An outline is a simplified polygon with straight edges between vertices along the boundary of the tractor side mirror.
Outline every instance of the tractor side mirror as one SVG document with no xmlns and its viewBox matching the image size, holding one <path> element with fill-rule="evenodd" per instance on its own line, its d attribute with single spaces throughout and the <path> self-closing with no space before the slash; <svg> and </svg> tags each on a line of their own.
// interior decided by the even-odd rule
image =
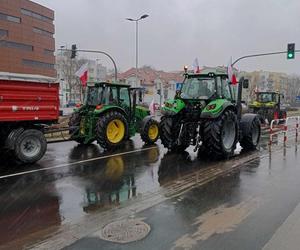
<svg viewBox="0 0 300 250">
<path fill-rule="evenodd" d="M 143 95 L 142 91 L 139 91 L 138 95 L 139 99 L 139 102 L 142 102 L 143 100 Z"/>
<path fill-rule="evenodd" d="M 248 79 L 244 79 L 243 84 L 243 88 L 245 88 L 245 89 L 249 88 L 249 80 Z"/>
</svg>

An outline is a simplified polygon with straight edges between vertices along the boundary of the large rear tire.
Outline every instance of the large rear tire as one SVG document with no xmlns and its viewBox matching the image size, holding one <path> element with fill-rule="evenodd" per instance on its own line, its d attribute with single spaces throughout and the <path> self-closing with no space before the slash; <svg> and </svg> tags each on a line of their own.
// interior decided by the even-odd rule
<svg viewBox="0 0 300 250">
<path fill-rule="evenodd" d="M 259 144 L 261 131 L 260 121 L 258 117 L 255 117 L 254 119 L 249 122 L 244 124 L 241 128 L 244 135 L 243 136 L 240 142 L 241 147 L 245 150 L 255 150 Z M 246 135 L 243 131 L 245 128 L 247 132 Z M 247 129 L 246 126 L 249 126 Z"/>
<path fill-rule="evenodd" d="M 162 116 L 160 123 L 160 135 L 161 141 L 164 146 L 165 147 L 172 151 L 180 152 L 185 150 L 189 145 L 188 143 L 183 143 L 179 145 L 178 142 L 178 138 L 180 131 L 180 124 L 176 119 L 175 117 L 166 116 Z"/>
<path fill-rule="evenodd" d="M 27 164 L 31 164 L 36 162 L 40 160 L 44 155 L 47 149 L 47 143 L 46 139 L 44 135 L 41 131 L 34 129 L 28 129 L 19 135 L 15 142 L 14 151 L 14 153 L 17 159 L 18 160 L 22 163 Z"/>
<path fill-rule="evenodd" d="M 237 116 L 234 112 L 230 110 L 225 110 L 217 119 L 213 120 L 206 121 L 204 124 L 203 139 L 203 144 L 202 146 L 205 153 L 211 158 L 219 159 L 226 158 L 233 156 L 237 141 L 238 135 L 238 129 Z"/>
<path fill-rule="evenodd" d="M 80 144 L 84 144 L 85 138 L 83 137 L 79 137 L 80 127 L 81 120 L 82 118 L 79 112 L 76 112 L 71 115 L 71 116 L 68 124 L 70 128 L 69 131 L 69 135 L 72 137 L 70 138 Z"/>
<path fill-rule="evenodd" d="M 141 138 L 144 142 L 146 144 L 153 144 L 158 140 L 159 136 L 159 123 L 155 120 L 151 118 L 150 118 L 143 127 L 141 133 L 140 131 Z"/>
<path fill-rule="evenodd" d="M 116 148 L 120 146 L 125 142 L 128 137 L 128 123 L 124 115 L 116 111 L 111 111 L 107 113 L 106 113 L 100 117 L 97 123 L 96 128 L 97 141 L 100 146 L 106 150 L 108 150 Z"/>
</svg>

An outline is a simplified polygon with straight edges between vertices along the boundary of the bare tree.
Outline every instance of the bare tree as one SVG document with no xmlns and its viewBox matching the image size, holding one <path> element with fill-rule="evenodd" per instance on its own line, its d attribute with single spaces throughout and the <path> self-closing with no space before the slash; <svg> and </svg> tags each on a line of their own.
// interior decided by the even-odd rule
<svg viewBox="0 0 300 250">
<path fill-rule="evenodd" d="M 69 51 L 64 51 L 59 57 L 58 55 L 57 63 L 58 71 L 62 72 L 61 73 L 61 78 L 63 78 L 69 90 L 70 99 L 74 101 L 79 94 L 79 98 L 82 102 L 82 85 L 79 78 L 75 75 L 76 71 L 84 64 L 88 61 L 85 59 L 71 59 L 71 52 Z"/>
</svg>

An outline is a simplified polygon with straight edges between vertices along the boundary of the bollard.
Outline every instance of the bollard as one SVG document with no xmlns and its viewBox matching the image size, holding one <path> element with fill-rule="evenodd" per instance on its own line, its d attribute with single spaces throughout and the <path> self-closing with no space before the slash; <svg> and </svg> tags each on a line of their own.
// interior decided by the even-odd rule
<svg viewBox="0 0 300 250">
<path fill-rule="evenodd" d="M 298 141 L 298 136 L 299 122 L 299 115 L 296 119 L 296 138 L 295 139 L 297 143 Z"/>
<path fill-rule="evenodd" d="M 284 148 L 286 146 L 287 138 L 287 122 L 286 120 L 284 127 Z"/>
<path fill-rule="evenodd" d="M 272 125 L 273 125 L 272 121 L 270 126 L 269 133 L 269 144 L 271 147 L 272 143 L 272 136 L 273 132 Z"/>
</svg>

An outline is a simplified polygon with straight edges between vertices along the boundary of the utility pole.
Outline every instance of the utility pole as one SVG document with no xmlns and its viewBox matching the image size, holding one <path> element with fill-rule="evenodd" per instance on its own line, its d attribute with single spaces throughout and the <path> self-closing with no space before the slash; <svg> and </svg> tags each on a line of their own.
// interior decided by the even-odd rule
<svg viewBox="0 0 300 250">
<path fill-rule="evenodd" d="M 130 18 L 126 18 L 126 20 L 130 21 L 135 22 L 136 26 L 136 40 L 135 38 L 136 42 L 136 54 L 135 52 L 136 56 L 136 61 L 135 70 L 136 82 L 135 87 L 138 87 L 138 23 L 139 21 L 148 17 L 150 16 L 146 14 L 145 14 L 143 15 L 139 18 L 135 19 Z"/>
</svg>

